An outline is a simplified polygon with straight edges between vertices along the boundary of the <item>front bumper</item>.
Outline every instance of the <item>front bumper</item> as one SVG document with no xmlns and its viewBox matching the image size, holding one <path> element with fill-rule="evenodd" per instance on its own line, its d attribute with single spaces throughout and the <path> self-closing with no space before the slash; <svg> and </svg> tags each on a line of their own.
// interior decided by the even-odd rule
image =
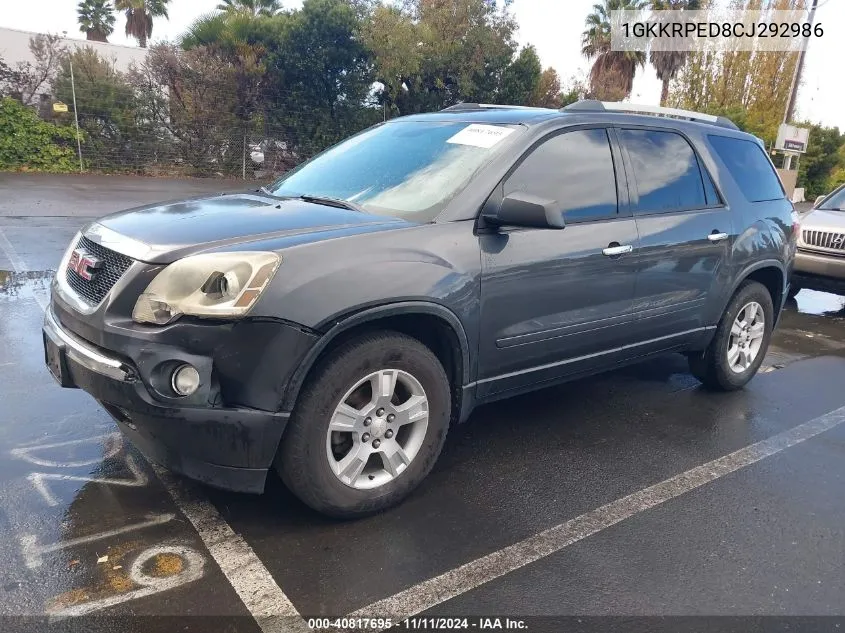
<svg viewBox="0 0 845 633">
<path fill-rule="evenodd" d="M 151 341 L 123 337 L 120 354 L 97 346 L 65 326 L 56 314 L 54 304 L 46 313 L 43 331 L 47 364 L 63 386 L 81 388 L 98 400 L 116 421 L 120 428 L 147 458 L 174 471 L 216 487 L 236 491 L 261 493 L 290 413 L 227 404 L 220 382 L 237 382 L 235 377 L 219 379 L 214 375 L 215 359 Z M 200 370 L 205 384 L 201 399 L 166 397 L 156 391 L 154 375 L 156 371 L 174 357 L 180 361 L 191 358 Z M 271 402 L 276 394 L 251 394 L 249 386 L 233 384 L 229 390 L 239 398 L 250 395 Z M 248 371 L 242 369 L 245 378 L 249 377 Z M 232 363 L 231 353 L 225 356 Z M 232 332 L 220 332 L 221 337 Z"/>
<path fill-rule="evenodd" d="M 799 249 L 796 254 L 794 270 L 798 273 L 832 278 L 845 281 L 845 252 L 841 255 L 825 254 Z"/>
</svg>

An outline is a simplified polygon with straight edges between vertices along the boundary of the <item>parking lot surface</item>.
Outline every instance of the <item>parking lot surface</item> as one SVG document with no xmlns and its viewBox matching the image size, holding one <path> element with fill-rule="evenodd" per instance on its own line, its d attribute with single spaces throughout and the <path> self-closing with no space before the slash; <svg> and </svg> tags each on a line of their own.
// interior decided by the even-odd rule
<svg viewBox="0 0 845 633">
<path fill-rule="evenodd" d="M 467 423 L 453 429 L 434 471 L 410 499 L 394 510 L 356 522 L 333 522 L 305 508 L 273 477 L 262 497 L 221 493 L 157 471 L 122 439 L 107 414 L 84 392 L 58 388 L 44 366 L 40 329 L 51 280 L 63 249 L 87 218 L 136 204 L 246 186 L 241 183 L 118 178 L 0 175 L 0 582 L 0 615 L 47 617 L 51 625 L 83 622 L 116 631 L 306 631 L 309 617 L 354 615 L 399 618 L 418 614 L 457 616 L 687 616 L 696 615 L 811 616 L 845 617 L 845 297 L 803 290 L 787 307 L 761 373 L 740 393 L 716 394 L 701 390 L 679 354 L 480 408 Z M 536 619 L 528 630 L 559 630 L 559 622 Z"/>
</svg>

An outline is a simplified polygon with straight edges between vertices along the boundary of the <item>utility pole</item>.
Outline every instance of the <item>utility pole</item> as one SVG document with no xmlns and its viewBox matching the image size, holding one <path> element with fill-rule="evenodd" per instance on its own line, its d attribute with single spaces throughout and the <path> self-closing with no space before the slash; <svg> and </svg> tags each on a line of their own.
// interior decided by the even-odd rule
<svg viewBox="0 0 845 633">
<path fill-rule="evenodd" d="M 806 50 L 809 43 L 809 37 L 804 39 L 802 48 L 799 53 L 798 61 L 792 78 L 787 106 L 785 111 L 783 123 L 789 123 L 793 115 L 798 90 L 800 83 L 800 79 L 803 69 Z M 818 4 L 818 0 L 813 0 L 808 19 L 811 30 L 813 24 L 816 10 Z"/>
<path fill-rule="evenodd" d="M 77 145 L 80 169 L 80 173 L 84 173 L 83 161 L 81 147 L 81 141 L 79 127 L 77 104 L 76 97 L 74 76 L 72 58 L 69 61 L 71 78 L 73 101 L 74 114 L 75 120 Z"/>
<path fill-rule="evenodd" d="M 803 70 L 805 56 L 807 47 L 809 43 L 809 37 L 805 37 L 803 43 L 792 78 L 783 123 L 788 124 L 792 119 L 797 98 L 801 74 Z M 818 0 L 813 0 L 811 8 L 808 16 L 808 20 L 811 30 L 813 24 L 816 10 L 818 4 Z M 792 164 L 792 154 L 787 154 L 785 158 L 784 169 L 789 170 Z"/>
</svg>

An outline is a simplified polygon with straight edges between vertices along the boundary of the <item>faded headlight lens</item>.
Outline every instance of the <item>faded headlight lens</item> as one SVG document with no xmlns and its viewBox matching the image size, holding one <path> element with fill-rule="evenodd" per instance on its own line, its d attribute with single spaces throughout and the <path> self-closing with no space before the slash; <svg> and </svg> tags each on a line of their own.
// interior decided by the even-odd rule
<svg viewBox="0 0 845 633">
<path fill-rule="evenodd" d="M 253 306 L 275 273 L 281 261 L 280 255 L 268 252 L 239 252 L 235 253 L 215 253 L 190 256 L 169 265 L 157 275 L 138 299 L 133 311 L 133 320 L 139 323 L 167 324 L 183 314 L 206 318 L 224 318 L 229 319 L 243 317 Z"/>
</svg>

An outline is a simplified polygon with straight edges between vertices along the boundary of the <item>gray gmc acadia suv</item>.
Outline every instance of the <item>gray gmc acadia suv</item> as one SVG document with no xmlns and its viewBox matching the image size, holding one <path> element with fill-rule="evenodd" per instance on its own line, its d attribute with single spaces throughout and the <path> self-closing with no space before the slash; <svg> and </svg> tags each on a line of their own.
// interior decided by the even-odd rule
<svg viewBox="0 0 845 633">
<path fill-rule="evenodd" d="M 725 119 L 691 112 L 584 101 L 559 111 L 462 104 L 438 113 L 408 116 L 370 128 L 315 157 L 267 188 L 149 206 L 110 215 L 86 226 L 70 244 L 55 279 L 44 328 L 46 363 L 62 386 L 82 388 L 98 400 L 137 447 L 152 461 L 216 487 L 260 494 L 271 466 L 303 502 L 328 515 L 351 517 L 382 510 L 405 498 L 433 468 L 451 423 L 465 420 L 475 406 L 673 351 L 687 354 L 692 373 L 709 388 L 729 390 L 743 387 L 759 369 L 788 291 L 799 219 L 759 141 Z"/>
</svg>

